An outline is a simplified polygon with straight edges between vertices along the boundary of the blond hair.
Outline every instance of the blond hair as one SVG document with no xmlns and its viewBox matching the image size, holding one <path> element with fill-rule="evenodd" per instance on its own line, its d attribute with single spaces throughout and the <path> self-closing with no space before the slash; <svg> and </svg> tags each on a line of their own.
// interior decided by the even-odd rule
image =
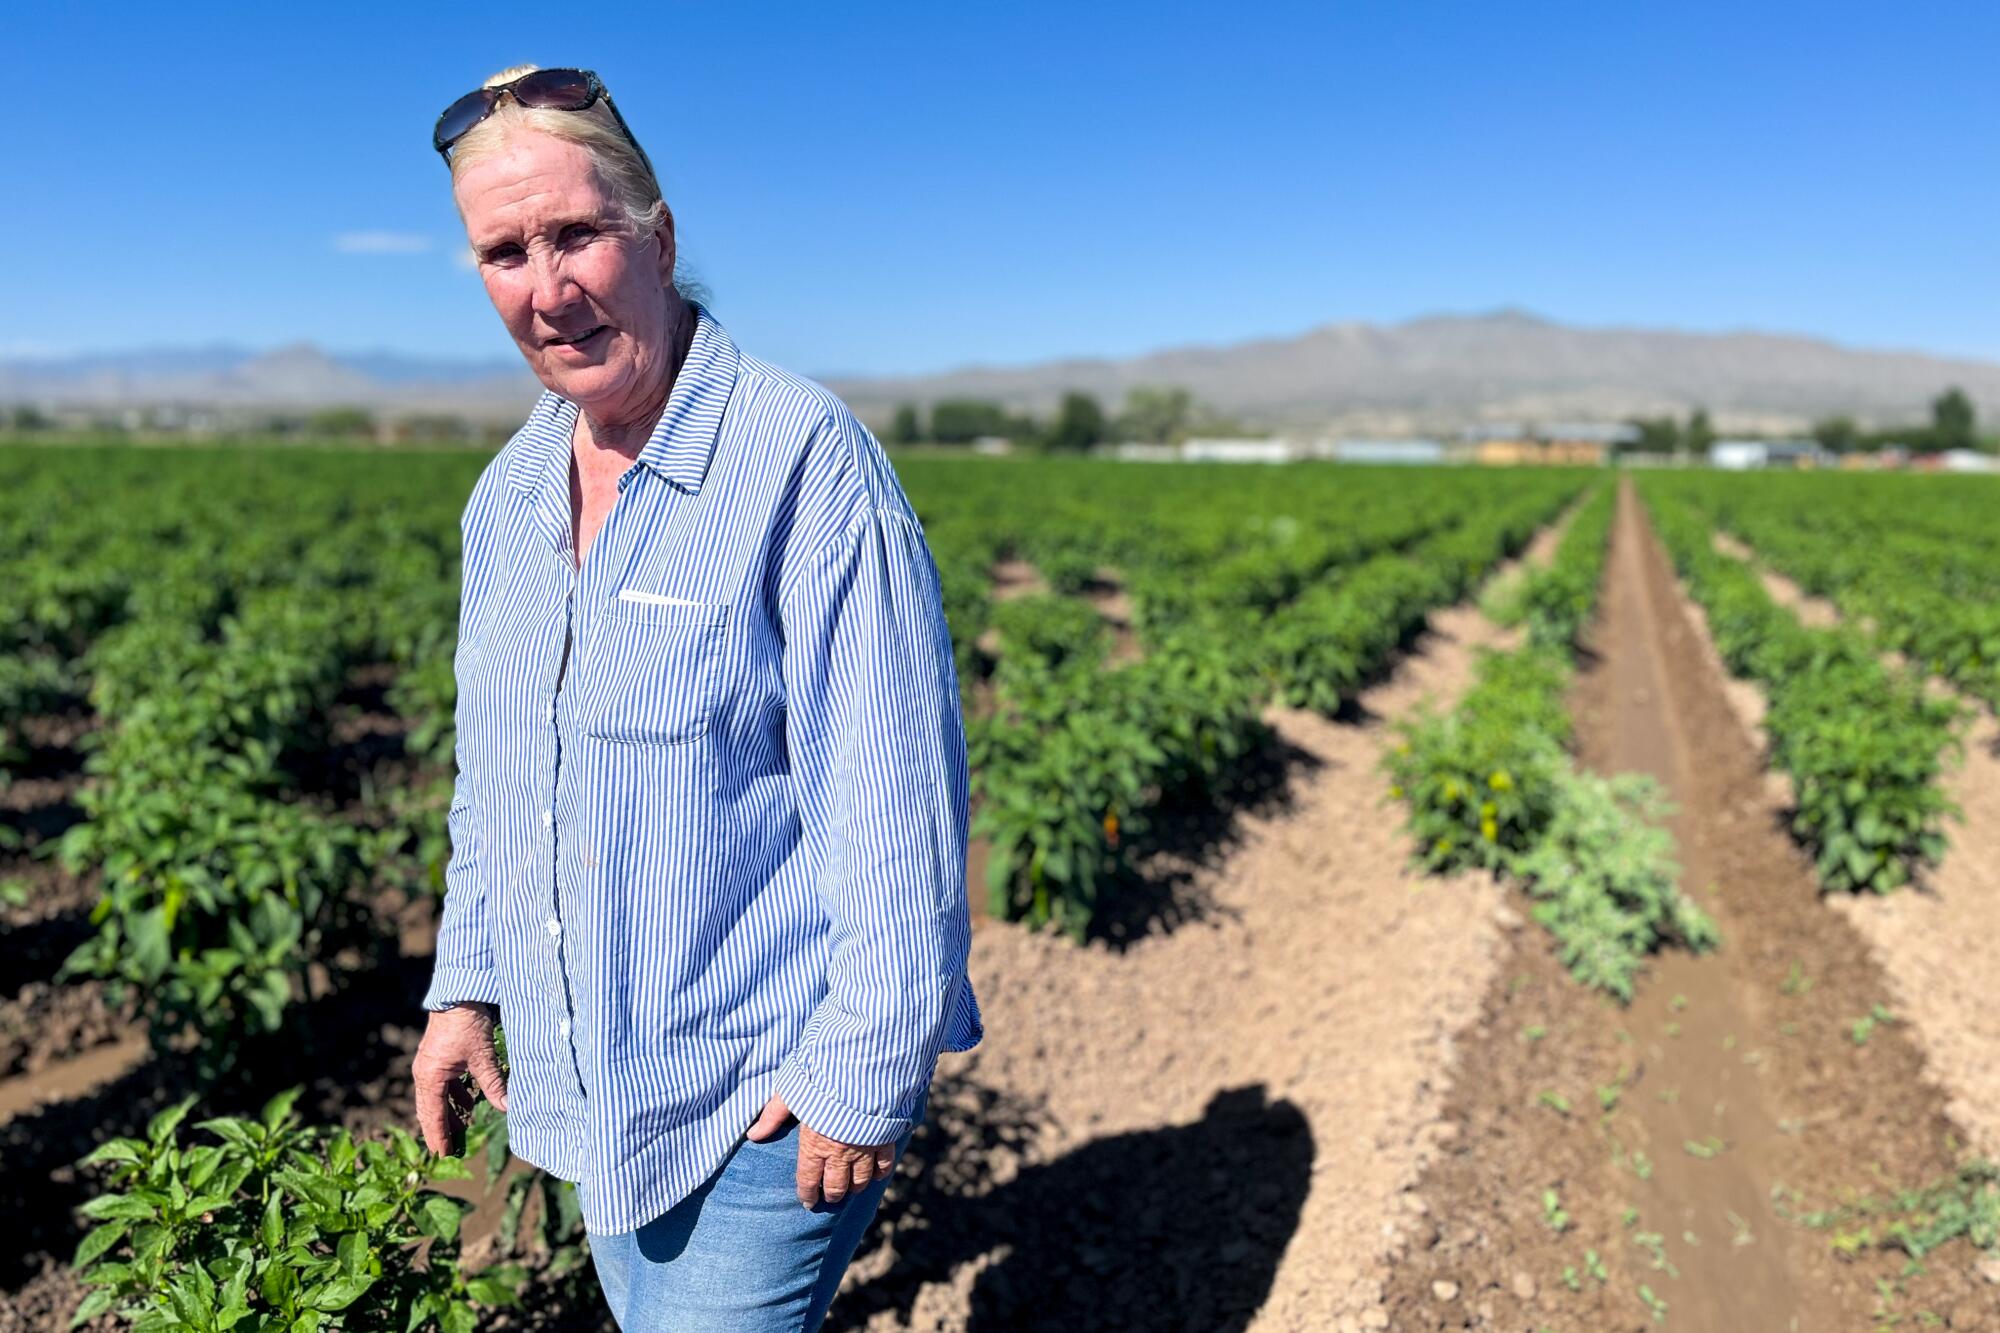
<svg viewBox="0 0 2000 1333">
<path fill-rule="evenodd" d="M 499 152 L 512 130 L 530 129 L 579 145 L 588 153 L 616 203 L 640 236 L 647 236 L 671 217 L 658 181 L 644 155 L 624 133 L 602 99 L 582 112 L 526 107 L 508 96 L 482 121 L 473 126 L 452 146 L 448 160 L 454 184 L 462 168 Z M 491 88 L 536 71 L 540 66 L 526 63 L 505 69 L 488 77 L 482 86 Z"/>
</svg>

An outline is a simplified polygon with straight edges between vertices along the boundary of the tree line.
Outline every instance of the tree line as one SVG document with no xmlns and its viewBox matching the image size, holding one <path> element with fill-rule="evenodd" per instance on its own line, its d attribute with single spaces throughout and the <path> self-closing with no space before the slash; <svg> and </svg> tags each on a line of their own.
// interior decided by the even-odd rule
<svg viewBox="0 0 2000 1333">
<path fill-rule="evenodd" d="M 1864 427 L 1849 415 L 1826 416 L 1816 421 L 1806 435 L 1833 454 L 1875 452 L 1895 446 L 1917 452 L 1938 452 L 1963 449 L 2000 454 L 2000 436 L 1980 434 L 1975 404 L 1963 390 L 1954 385 L 1933 399 L 1929 422 L 1881 428 Z M 1632 447 L 1640 452 L 1705 454 L 1718 436 L 1705 409 L 1696 408 L 1684 422 L 1670 415 L 1632 420 L 1639 437 Z"/>
<path fill-rule="evenodd" d="M 1018 445 L 1053 451 L 1082 451 L 1103 443 L 1127 442 L 1176 444 L 1197 433 L 1236 435 L 1246 433 L 1242 424 L 1200 407 L 1186 388 L 1138 386 L 1128 391 L 1122 409 L 1108 413 L 1093 394 L 1074 391 L 1064 393 L 1055 412 L 1045 419 L 984 399 L 950 398 L 931 403 L 927 416 L 918 403 L 906 402 L 896 408 L 885 439 L 899 445 L 926 443 L 965 445 L 983 438 L 1000 438 Z"/>
</svg>

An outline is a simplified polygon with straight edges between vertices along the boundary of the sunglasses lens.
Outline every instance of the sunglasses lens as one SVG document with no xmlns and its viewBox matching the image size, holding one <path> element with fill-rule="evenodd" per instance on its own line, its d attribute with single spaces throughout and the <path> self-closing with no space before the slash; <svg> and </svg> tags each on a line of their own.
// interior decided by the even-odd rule
<svg viewBox="0 0 2000 1333">
<path fill-rule="evenodd" d="M 581 111 L 595 99 L 587 73 L 574 69 L 547 69 L 528 74 L 514 85 L 513 94 L 522 105 L 530 107 Z"/>
<path fill-rule="evenodd" d="M 449 106 L 440 117 L 434 132 L 434 146 L 441 150 L 447 147 L 487 115 L 493 103 L 493 96 L 486 89 L 479 89 L 460 98 Z"/>
</svg>

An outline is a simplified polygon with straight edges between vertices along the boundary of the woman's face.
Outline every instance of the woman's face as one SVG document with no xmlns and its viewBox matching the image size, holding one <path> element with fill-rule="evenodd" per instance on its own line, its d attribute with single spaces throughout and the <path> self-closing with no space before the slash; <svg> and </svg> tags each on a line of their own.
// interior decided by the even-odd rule
<svg viewBox="0 0 2000 1333">
<path fill-rule="evenodd" d="M 539 132 L 516 132 L 495 155 L 465 167 L 455 180 L 454 191 L 487 293 L 509 332 L 544 386 L 605 421 L 623 421 L 659 404 L 655 400 L 669 356 L 669 310 L 674 251 L 671 223 L 650 235 L 638 236 L 601 182 L 587 151 L 578 145 Z"/>
</svg>

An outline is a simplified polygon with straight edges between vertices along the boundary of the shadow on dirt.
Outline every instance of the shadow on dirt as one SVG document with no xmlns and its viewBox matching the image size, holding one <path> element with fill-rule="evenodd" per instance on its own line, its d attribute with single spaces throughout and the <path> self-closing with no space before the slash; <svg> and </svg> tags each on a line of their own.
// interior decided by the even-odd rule
<svg viewBox="0 0 2000 1333">
<path fill-rule="evenodd" d="M 1090 933 L 1117 953 L 1146 938 L 1218 916 L 1218 906 L 1200 888 L 1200 872 L 1238 843 L 1243 816 L 1278 817 L 1295 806 L 1297 787 L 1322 765 L 1319 759 L 1267 730 L 1261 744 L 1238 763 L 1221 789 L 1163 805 L 1149 815 L 1151 826 L 1132 848 L 1130 867 L 1109 888 Z"/>
<path fill-rule="evenodd" d="M 969 1329 L 975 1333 L 1022 1328 L 1241 1330 L 1265 1301 L 1309 1188 L 1315 1144 L 1303 1112 L 1288 1100 L 1271 1101 L 1262 1084 L 1217 1093 L 1196 1123 L 1105 1136 L 1049 1162 L 1027 1164 L 1009 1176 L 994 1166 L 1017 1162 L 1031 1134 L 1027 1109 L 975 1084 L 940 1082 L 933 1094 L 933 1113 L 912 1141 L 903 1171 L 854 1263 L 864 1273 L 889 1261 L 887 1272 L 842 1294 L 828 1317 L 827 1330 L 858 1330 L 883 1309 L 911 1319 L 919 1293 L 928 1283 L 947 1283 L 960 1266 L 984 1260 L 970 1294 Z"/>
</svg>

